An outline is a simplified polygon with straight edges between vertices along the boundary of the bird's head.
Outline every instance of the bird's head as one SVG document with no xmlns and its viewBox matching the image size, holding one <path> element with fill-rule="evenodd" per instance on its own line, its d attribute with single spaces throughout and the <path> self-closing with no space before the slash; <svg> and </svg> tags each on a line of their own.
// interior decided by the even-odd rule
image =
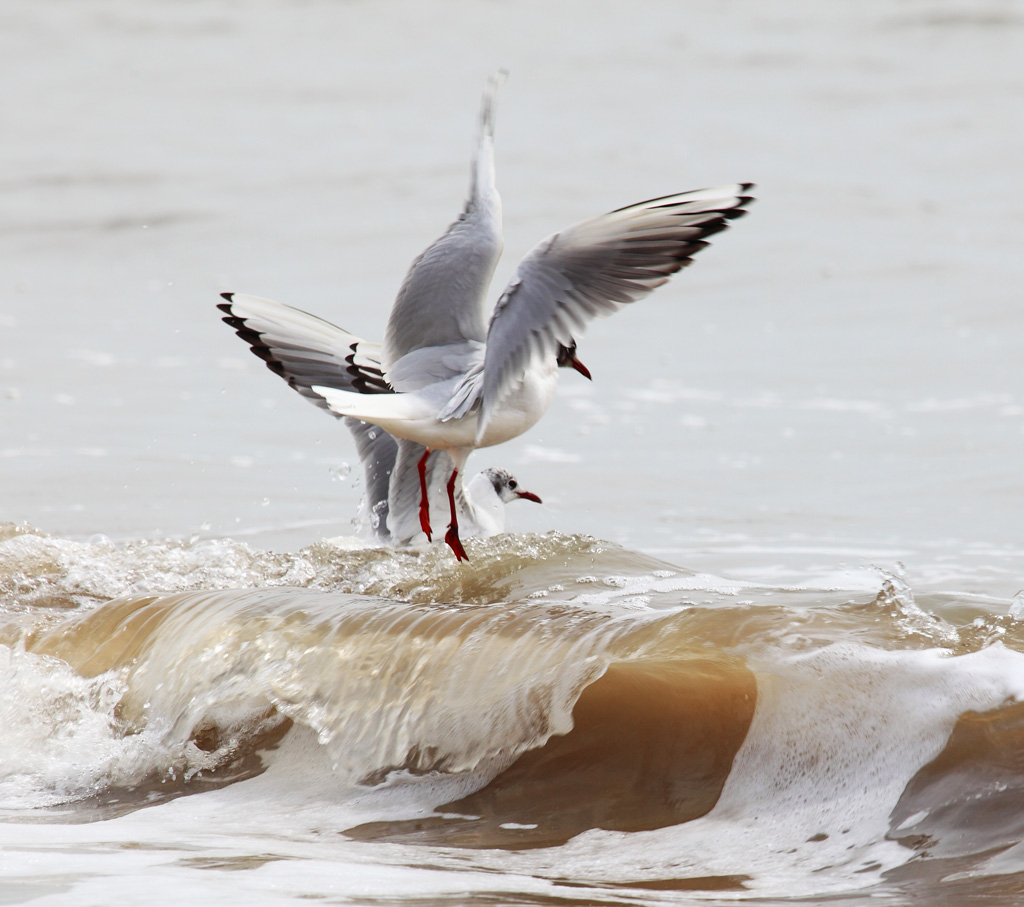
<svg viewBox="0 0 1024 907">
<path fill-rule="evenodd" d="M 591 374 L 588 368 L 580 361 L 576 355 L 577 346 L 574 339 L 569 346 L 559 345 L 557 357 L 557 365 L 560 367 L 568 367 L 574 369 L 589 380 L 593 380 Z"/>
</svg>

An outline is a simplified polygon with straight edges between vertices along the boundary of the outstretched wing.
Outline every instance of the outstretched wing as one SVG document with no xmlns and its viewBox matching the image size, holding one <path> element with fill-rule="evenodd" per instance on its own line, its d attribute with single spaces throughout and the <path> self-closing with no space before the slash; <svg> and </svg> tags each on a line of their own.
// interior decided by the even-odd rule
<svg viewBox="0 0 1024 907">
<path fill-rule="evenodd" d="M 635 204 L 577 224 L 545 240 L 525 256 L 496 306 L 488 330 L 483 378 L 480 387 L 481 411 L 478 434 L 483 435 L 489 413 L 534 362 L 555 356 L 560 345 L 568 347 L 594 316 L 605 316 L 649 293 L 690 262 L 695 254 L 709 244 L 706 238 L 727 228 L 730 221 L 743 216 L 753 199 L 746 194 L 753 184 L 742 183 L 668 196 Z"/>
<path fill-rule="evenodd" d="M 365 341 L 322 319 L 278 302 L 236 293 L 222 293 L 225 302 L 218 306 L 225 314 L 223 318 L 250 347 L 253 353 L 266 362 L 267 367 L 287 381 L 297 392 L 321 408 L 331 411 L 323 397 L 313 391 L 311 387 L 320 386 L 364 394 L 391 393 L 392 389 L 384 379 L 380 359 L 380 345 Z"/>
<path fill-rule="evenodd" d="M 486 335 L 485 303 L 487 291 L 502 249 L 501 204 L 495 185 L 493 151 L 494 97 L 498 81 L 493 78 L 483 99 L 479 140 L 472 172 L 470 195 L 457 221 L 414 261 L 400 289 L 390 315 L 382 350 L 382 362 L 389 379 L 398 391 L 415 390 L 424 383 L 417 378 L 421 365 L 393 370 L 404 356 L 426 348 L 457 349 L 467 342 L 482 344 Z M 434 369 L 443 364 L 431 362 Z"/>
</svg>

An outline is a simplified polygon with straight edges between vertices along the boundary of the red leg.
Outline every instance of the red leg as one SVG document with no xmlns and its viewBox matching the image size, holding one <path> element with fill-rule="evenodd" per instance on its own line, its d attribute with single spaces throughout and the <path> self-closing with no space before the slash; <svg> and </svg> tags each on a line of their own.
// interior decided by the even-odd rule
<svg viewBox="0 0 1024 907">
<path fill-rule="evenodd" d="M 427 537 L 428 541 L 432 541 L 431 527 L 429 516 L 429 500 L 426 479 L 426 468 L 427 460 L 431 452 L 428 447 L 418 462 L 418 472 L 420 484 L 421 495 L 420 510 L 419 514 L 421 528 Z"/>
<path fill-rule="evenodd" d="M 469 560 L 459 537 L 454 490 L 458 469 L 456 468 L 452 472 L 447 485 L 447 491 L 449 500 L 451 521 L 445 536 L 446 543 L 451 547 L 458 561 Z"/>
</svg>

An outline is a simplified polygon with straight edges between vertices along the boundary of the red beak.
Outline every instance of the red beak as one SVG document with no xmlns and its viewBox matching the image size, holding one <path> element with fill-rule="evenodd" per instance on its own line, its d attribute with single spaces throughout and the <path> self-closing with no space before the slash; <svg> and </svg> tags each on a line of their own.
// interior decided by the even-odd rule
<svg viewBox="0 0 1024 907">
<path fill-rule="evenodd" d="M 517 497 L 523 499 L 538 503 L 542 503 L 541 498 L 532 492 L 524 491 L 516 491 L 515 493 Z"/>
<path fill-rule="evenodd" d="M 573 354 L 569 361 L 569 365 L 587 379 L 592 380 L 591 374 L 588 368 Z"/>
</svg>

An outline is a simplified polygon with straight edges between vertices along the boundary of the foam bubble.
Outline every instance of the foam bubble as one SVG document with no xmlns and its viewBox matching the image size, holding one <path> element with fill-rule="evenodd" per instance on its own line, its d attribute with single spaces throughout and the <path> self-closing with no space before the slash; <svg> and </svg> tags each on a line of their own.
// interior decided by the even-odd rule
<svg viewBox="0 0 1024 907">
<path fill-rule="evenodd" d="M 61 659 L 26 652 L 23 647 L 0 646 L 0 685 L 5 691 L 0 703 L 0 725 L 4 730 L 4 744 L 0 751 L 0 809 L 13 812 L 47 807 L 88 796 L 118 781 L 137 776 L 141 763 L 151 764 L 151 737 L 122 735 L 116 710 L 125 688 L 123 672 L 112 672 L 89 678 L 82 677 Z"/>
<path fill-rule="evenodd" d="M 863 888 L 881 879 L 884 872 L 913 858 L 914 852 L 887 838 L 890 814 L 911 777 L 942 750 L 958 717 L 965 711 L 990 709 L 1024 698 L 1024 656 L 997 644 L 976 653 L 953 657 L 945 649 L 891 652 L 857 644 L 838 644 L 780 659 L 777 652 L 750 659 L 759 679 L 756 714 L 717 805 L 704 817 L 682 825 L 652 831 L 624 833 L 595 830 L 580 835 L 553 853 L 516 854 L 503 867 L 553 877 L 578 877 L 643 886 L 643 880 L 706 878 L 741 879 L 745 895 L 796 897 Z"/>
</svg>

